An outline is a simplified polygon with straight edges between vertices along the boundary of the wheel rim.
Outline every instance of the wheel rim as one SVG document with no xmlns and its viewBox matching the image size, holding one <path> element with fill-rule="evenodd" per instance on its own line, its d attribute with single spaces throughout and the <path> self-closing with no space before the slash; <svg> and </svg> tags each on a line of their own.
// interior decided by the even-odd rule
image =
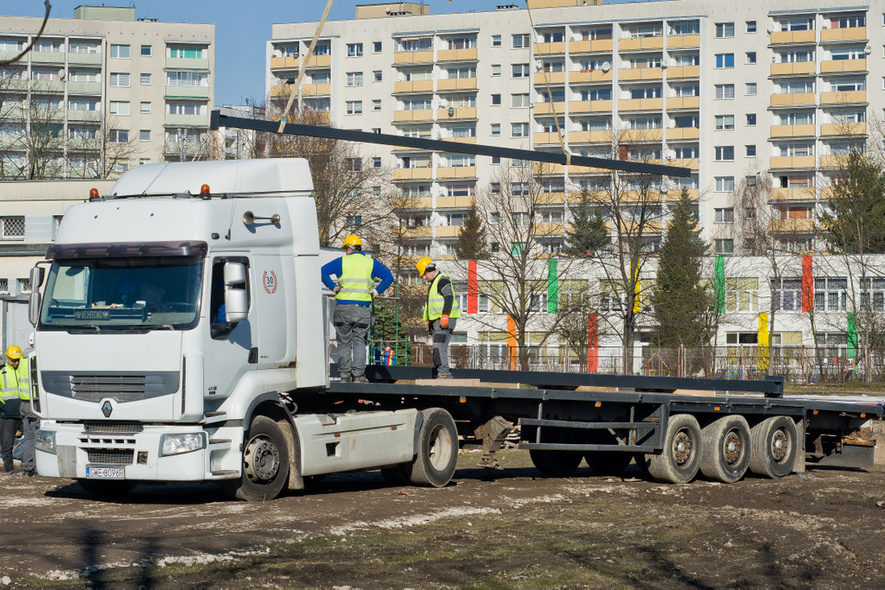
<svg viewBox="0 0 885 590">
<path fill-rule="evenodd" d="M 687 429 L 680 429 L 673 438 L 672 453 L 675 464 L 680 467 L 690 462 L 693 455 L 694 449 L 693 438 Z"/>
<path fill-rule="evenodd" d="M 723 442 L 723 451 L 722 455 L 726 464 L 731 465 L 739 463 L 743 457 L 744 449 L 744 441 L 739 432 L 733 430 L 728 432 Z"/>
<path fill-rule="evenodd" d="M 788 434 L 784 430 L 779 428 L 774 432 L 771 440 L 770 449 L 771 456 L 774 461 L 780 463 L 789 455 L 790 449 L 790 439 Z"/>
<path fill-rule="evenodd" d="M 442 425 L 438 425 L 433 429 L 430 439 L 430 444 L 429 461 L 434 470 L 440 471 L 444 470 L 449 463 L 452 457 L 452 439 L 449 431 Z"/>
<path fill-rule="evenodd" d="M 255 436 L 249 443 L 244 454 L 244 467 L 247 477 L 252 481 L 258 483 L 266 483 L 271 481 L 280 470 L 280 461 L 279 450 L 272 440 L 264 436 Z"/>
</svg>

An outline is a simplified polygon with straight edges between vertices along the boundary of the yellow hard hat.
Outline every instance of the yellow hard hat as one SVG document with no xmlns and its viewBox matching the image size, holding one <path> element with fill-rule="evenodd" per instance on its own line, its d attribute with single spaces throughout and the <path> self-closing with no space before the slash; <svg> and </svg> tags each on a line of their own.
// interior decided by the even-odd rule
<svg viewBox="0 0 885 590">
<path fill-rule="evenodd" d="M 416 262 L 416 267 L 419 273 L 419 276 L 423 276 L 427 270 L 429 266 L 434 266 L 434 263 L 432 259 L 428 257 L 422 257 Z"/>
<path fill-rule="evenodd" d="M 345 248 L 349 247 L 353 248 L 358 246 L 361 247 L 362 245 L 361 239 L 355 234 L 349 234 L 345 239 L 341 248 Z"/>
<path fill-rule="evenodd" d="M 22 351 L 20 347 L 16 345 L 10 345 L 6 350 L 6 356 L 11 360 L 16 360 L 22 358 Z"/>
</svg>

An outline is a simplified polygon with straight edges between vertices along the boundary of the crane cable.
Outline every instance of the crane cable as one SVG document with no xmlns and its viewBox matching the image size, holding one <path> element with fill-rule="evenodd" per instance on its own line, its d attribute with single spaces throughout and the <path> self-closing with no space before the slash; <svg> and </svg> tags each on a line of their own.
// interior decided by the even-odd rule
<svg viewBox="0 0 885 590">
<path fill-rule="evenodd" d="M 286 115 L 292 107 L 296 94 L 299 90 L 306 68 L 308 62 L 312 56 L 331 8 L 333 0 L 328 0 L 323 14 L 308 49 L 307 53 L 303 58 L 299 70 L 298 77 L 292 85 L 292 90 L 290 93 L 289 99 L 281 117 L 279 127 L 276 133 L 282 133 L 286 124 Z M 302 107 L 301 102 L 298 107 Z"/>
</svg>

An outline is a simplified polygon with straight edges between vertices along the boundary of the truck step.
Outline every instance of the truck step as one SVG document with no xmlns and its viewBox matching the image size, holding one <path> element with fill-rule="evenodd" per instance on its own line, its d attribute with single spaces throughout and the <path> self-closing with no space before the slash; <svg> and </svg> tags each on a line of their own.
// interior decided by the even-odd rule
<svg viewBox="0 0 885 590">
<path fill-rule="evenodd" d="M 209 439 L 208 443 L 210 444 L 208 445 L 224 445 L 229 446 L 232 441 L 230 440 L 232 439 Z"/>
<path fill-rule="evenodd" d="M 200 422 L 203 424 L 209 423 L 220 422 L 226 420 L 227 413 L 224 411 L 212 411 L 208 412 L 205 412 L 203 420 Z"/>
<path fill-rule="evenodd" d="M 219 470 L 217 471 L 212 471 L 211 474 L 213 476 L 237 475 L 239 472 L 235 470 Z"/>
</svg>

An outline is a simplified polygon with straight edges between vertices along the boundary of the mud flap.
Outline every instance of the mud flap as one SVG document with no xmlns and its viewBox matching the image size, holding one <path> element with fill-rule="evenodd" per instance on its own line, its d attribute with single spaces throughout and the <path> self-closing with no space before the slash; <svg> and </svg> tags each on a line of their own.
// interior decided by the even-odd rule
<svg viewBox="0 0 885 590">
<path fill-rule="evenodd" d="M 281 428 L 287 441 L 290 461 L 287 489 L 291 491 L 305 490 L 305 485 L 304 480 L 301 474 L 300 445 L 299 436 L 294 426 L 287 420 L 279 422 Z"/>
</svg>

